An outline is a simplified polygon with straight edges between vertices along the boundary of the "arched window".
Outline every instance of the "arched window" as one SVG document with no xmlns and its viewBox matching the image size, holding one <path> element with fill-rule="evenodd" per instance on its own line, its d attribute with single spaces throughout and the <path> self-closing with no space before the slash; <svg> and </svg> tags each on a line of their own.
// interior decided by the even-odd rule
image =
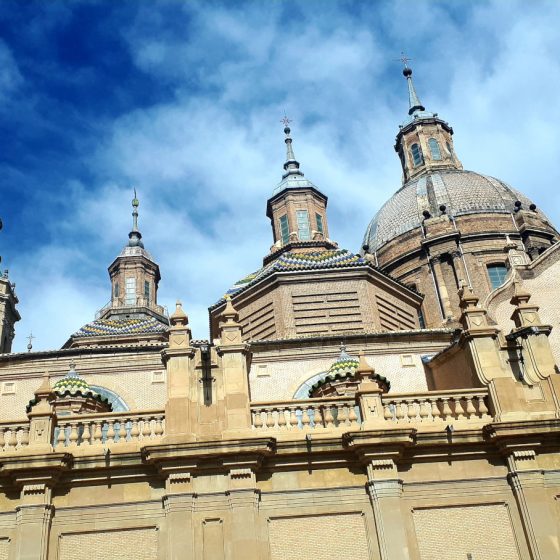
<svg viewBox="0 0 560 560">
<path fill-rule="evenodd" d="M 414 167 L 415 167 L 422 164 L 423 163 L 423 159 L 420 147 L 417 143 L 415 143 L 411 145 L 411 150 L 413 161 L 413 163 Z"/>
<path fill-rule="evenodd" d="M 436 139 L 431 137 L 428 141 L 428 143 L 432 159 L 435 160 L 441 160 L 442 158 L 440 148 L 438 143 Z"/>
<path fill-rule="evenodd" d="M 507 274 L 507 267 L 502 263 L 493 263 L 486 266 L 491 285 L 493 290 L 500 287 L 505 281 Z"/>
<path fill-rule="evenodd" d="M 103 397 L 107 398 L 112 407 L 113 412 L 129 411 L 129 408 L 125 401 L 118 394 L 104 387 L 92 385 L 89 385 L 91 389 Z"/>
</svg>

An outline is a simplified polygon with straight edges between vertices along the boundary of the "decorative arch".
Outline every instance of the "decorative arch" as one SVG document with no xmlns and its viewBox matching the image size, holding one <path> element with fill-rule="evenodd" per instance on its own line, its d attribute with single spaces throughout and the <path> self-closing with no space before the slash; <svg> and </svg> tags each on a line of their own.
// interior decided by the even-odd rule
<svg viewBox="0 0 560 560">
<path fill-rule="evenodd" d="M 309 398 L 309 391 L 314 384 L 321 379 L 327 376 L 328 371 L 322 371 L 310 377 L 299 386 L 293 395 L 293 399 L 300 400 Z"/>
<path fill-rule="evenodd" d="M 116 393 L 105 387 L 100 386 L 90 385 L 90 388 L 108 400 L 111 405 L 114 412 L 119 412 L 131 410 L 126 403 L 123 398 Z"/>
</svg>

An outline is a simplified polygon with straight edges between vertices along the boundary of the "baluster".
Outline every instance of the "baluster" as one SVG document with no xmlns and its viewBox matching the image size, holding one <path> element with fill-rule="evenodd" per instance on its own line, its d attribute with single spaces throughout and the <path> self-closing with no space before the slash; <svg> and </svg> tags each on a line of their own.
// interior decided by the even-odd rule
<svg viewBox="0 0 560 560">
<path fill-rule="evenodd" d="M 349 413 L 348 417 L 350 425 L 353 426 L 357 425 L 358 421 L 358 417 L 356 413 L 355 406 L 353 405 L 349 405 Z"/>
<path fill-rule="evenodd" d="M 163 428 L 163 419 L 161 416 L 157 416 L 156 419 L 155 432 L 155 436 L 158 438 L 162 436 L 164 431 Z"/>
<path fill-rule="evenodd" d="M 473 404 L 473 398 L 472 396 L 468 396 L 467 398 L 466 396 L 466 414 L 468 419 L 472 418 L 472 417 L 476 416 L 476 410 Z"/>
<path fill-rule="evenodd" d="M 4 451 L 5 443 L 5 428 L 0 428 L 0 452 Z"/>
<path fill-rule="evenodd" d="M 138 428 L 139 432 L 138 437 L 139 441 L 143 440 L 145 437 L 146 418 L 140 418 L 138 421 Z"/>
<path fill-rule="evenodd" d="M 59 431 L 57 439 L 57 446 L 64 447 L 66 444 L 66 426 L 64 425 L 59 425 Z"/>
<path fill-rule="evenodd" d="M 486 405 L 484 396 L 477 396 L 478 406 L 479 413 L 481 417 L 485 417 L 489 412 L 489 410 Z"/>
<path fill-rule="evenodd" d="M 411 400 L 408 402 L 407 411 L 408 421 L 410 422 L 414 422 L 417 420 L 418 412 L 415 400 Z"/>
<path fill-rule="evenodd" d="M 297 429 L 299 425 L 298 417 L 297 416 L 296 409 L 291 407 L 290 412 L 290 428 L 293 429 Z"/>
<path fill-rule="evenodd" d="M 285 408 L 282 407 L 277 409 L 278 411 L 278 425 L 279 429 L 283 430 L 286 429 L 286 423 L 287 425 L 286 418 L 286 412 Z"/>
<path fill-rule="evenodd" d="M 426 422 L 427 418 L 429 417 L 430 410 L 429 401 L 427 400 L 421 400 L 419 404 L 419 410 L 420 422 Z"/>
<path fill-rule="evenodd" d="M 106 441 L 108 444 L 113 443 L 115 443 L 115 437 L 116 435 L 114 427 L 115 420 L 111 419 L 107 420 L 108 425 L 108 429 L 106 437 Z"/>
<path fill-rule="evenodd" d="M 85 421 L 83 424 L 83 431 L 81 441 L 81 445 L 84 445 L 89 446 L 91 443 L 91 431 L 90 427 L 91 423 L 89 421 Z"/>
<path fill-rule="evenodd" d="M 400 402 L 395 402 L 396 416 L 397 423 L 401 423 L 403 420 L 405 416 L 403 408 L 404 408 L 405 404 Z"/>
<path fill-rule="evenodd" d="M 266 427 L 267 429 L 271 429 L 275 427 L 274 409 L 270 409 L 265 413 Z"/>
<path fill-rule="evenodd" d="M 449 405 L 449 398 L 445 397 L 442 398 L 443 403 L 442 414 L 442 419 L 445 421 L 452 417 L 452 411 Z"/>
<path fill-rule="evenodd" d="M 431 409 L 432 417 L 434 421 L 438 421 L 441 420 L 441 413 L 438 404 L 438 399 L 436 398 L 431 401 Z"/>
<path fill-rule="evenodd" d="M 313 409 L 313 420 L 314 428 L 320 428 L 324 427 L 324 425 L 322 415 L 322 409 L 323 409 L 322 405 L 316 405 Z"/>
<path fill-rule="evenodd" d="M 393 403 L 385 403 L 387 404 L 383 404 L 384 413 L 384 417 L 385 421 L 393 421 L 394 419 L 393 411 L 391 408 L 391 404 Z"/>
<path fill-rule="evenodd" d="M 311 422 L 307 407 L 302 407 L 302 428 L 305 429 L 309 428 Z"/>
<path fill-rule="evenodd" d="M 73 420 L 70 424 L 69 446 L 70 446 L 74 447 L 78 445 L 78 422 Z"/>
<path fill-rule="evenodd" d="M 130 434 L 131 441 L 138 441 L 140 432 L 139 427 L 139 423 L 137 418 L 133 418 L 132 420 L 132 424 Z"/>
<path fill-rule="evenodd" d="M 93 438 L 93 444 L 101 444 L 102 442 L 102 438 L 103 436 L 101 426 L 101 422 L 96 421 L 94 425 Z"/>
<path fill-rule="evenodd" d="M 465 411 L 462 402 L 462 397 L 458 397 L 460 398 L 454 398 L 455 410 L 455 415 L 458 420 L 464 420 L 465 418 Z"/>
<path fill-rule="evenodd" d="M 254 414 L 255 414 L 254 421 L 254 425 L 255 429 L 261 429 L 263 425 L 262 416 L 262 411 L 259 409 L 257 409 Z"/>
<path fill-rule="evenodd" d="M 339 405 L 337 406 L 338 416 L 338 425 L 347 425 L 348 423 L 348 414 L 347 407 L 343 405 Z"/>
<path fill-rule="evenodd" d="M 323 408 L 324 414 L 324 427 L 329 428 L 333 427 L 335 421 L 334 417 L 332 413 L 332 405 L 327 405 Z"/>
<path fill-rule="evenodd" d="M 13 428 L 11 428 L 10 431 L 7 441 L 7 444 L 8 450 L 13 450 L 17 445 L 17 439 L 16 430 Z"/>
<path fill-rule="evenodd" d="M 29 444 L 29 428 L 27 427 L 23 427 L 22 431 L 21 429 L 20 447 L 27 447 Z"/>
<path fill-rule="evenodd" d="M 128 420 L 124 418 L 121 418 L 119 423 L 118 438 L 118 443 L 122 443 L 126 442 L 127 437 L 127 433 L 126 424 Z"/>
</svg>

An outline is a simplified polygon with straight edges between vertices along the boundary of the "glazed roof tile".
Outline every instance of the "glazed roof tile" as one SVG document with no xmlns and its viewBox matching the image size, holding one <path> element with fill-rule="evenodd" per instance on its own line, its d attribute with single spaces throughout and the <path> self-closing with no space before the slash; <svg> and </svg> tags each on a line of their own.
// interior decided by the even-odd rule
<svg viewBox="0 0 560 560">
<path fill-rule="evenodd" d="M 143 318 L 111 319 L 99 319 L 85 325 L 72 335 L 74 337 L 116 336 L 121 335 L 160 333 L 166 331 L 169 328 L 153 317 L 147 317 Z"/>
<path fill-rule="evenodd" d="M 347 250 L 318 251 L 306 253 L 288 252 L 284 253 L 277 258 L 260 269 L 237 282 L 224 295 L 234 296 L 268 276 L 276 272 L 284 272 L 331 269 L 352 267 L 371 266 L 369 262 L 360 256 Z M 211 307 L 215 307 L 223 302 L 225 298 L 222 298 Z"/>
</svg>

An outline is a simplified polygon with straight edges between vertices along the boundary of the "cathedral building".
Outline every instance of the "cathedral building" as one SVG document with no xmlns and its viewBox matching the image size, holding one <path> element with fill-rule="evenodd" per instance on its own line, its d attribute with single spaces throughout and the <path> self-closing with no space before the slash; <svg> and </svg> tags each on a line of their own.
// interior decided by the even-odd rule
<svg viewBox="0 0 560 560">
<path fill-rule="evenodd" d="M 305 558 L 372 560 L 546 560 L 560 557 L 560 303 L 556 282 L 560 271 L 560 234 L 535 202 L 497 178 L 465 170 L 453 146 L 453 128 L 436 113 L 426 111 L 415 90 L 410 67 L 404 67 L 409 97 L 408 117 L 398 131 L 395 147 L 403 169 L 403 184 L 375 214 L 357 251 L 340 247 L 328 224 L 327 195 L 306 177 L 296 156 L 288 119 L 284 123 L 286 156 L 280 181 L 265 204 L 272 234 L 269 242 L 262 240 L 262 267 L 237 282 L 209 307 L 209 339 L 192 340 L 187 313 L 179 301 L 170 317 L 158 301 L 160 269 L 139 230 L 139 200 L 134 195 L 132 229 L 122 250 L 109 267 L 108 302 L 89 323 L 77 329 L 59 350 L 10 353 L 18 315 L 15 288 L 5 273 L 0 280 L 0 560 L 156 559 L 245 560 L 298 560 Z"/>
</svg>

